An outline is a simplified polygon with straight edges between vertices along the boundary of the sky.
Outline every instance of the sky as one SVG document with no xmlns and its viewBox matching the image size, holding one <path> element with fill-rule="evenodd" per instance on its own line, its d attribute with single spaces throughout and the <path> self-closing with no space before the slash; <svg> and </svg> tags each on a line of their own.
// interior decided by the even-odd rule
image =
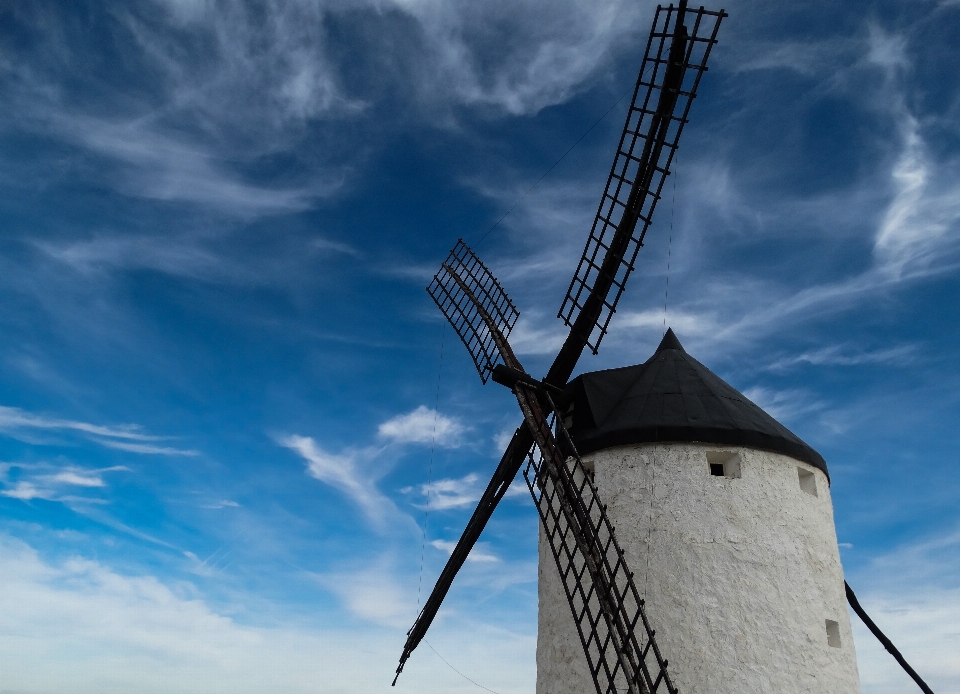
<svg viewBox="0 0 960 694">
<path fill-rule="evenodd" d="M 460 236 L 490 265 L 522 313 L 510 340 L 528 372 L 543 375 L 566 332 L 556 314 L 588 233 L 617 142 L 655 6 L 645 0 L 235 0 L 36 1 L 0 4 L 0 469 L 0 693 L 124 692 L 533 693 L 535 678 L 537 517 L 521 479 L 501 504 L 395 689 L 388 688 L 406 635 L 520 417 L 508 390 L 479 381 L 469 357 L 423 289 Z M 812 444 L 828 461 L 843 567 L 861 602 L 938 694 L 960 694 L 960 71 L 956 69 L 960 6 L 956 1 L 886 0 L 858 2 L 732 0 L 646 245 L 598 355 L 584 355 L 577 372 L 643 362 L 671 325 L 688 352 Z M 915 686 L 853 618 L 864 694 L 915 692 Z"/>
</svg>

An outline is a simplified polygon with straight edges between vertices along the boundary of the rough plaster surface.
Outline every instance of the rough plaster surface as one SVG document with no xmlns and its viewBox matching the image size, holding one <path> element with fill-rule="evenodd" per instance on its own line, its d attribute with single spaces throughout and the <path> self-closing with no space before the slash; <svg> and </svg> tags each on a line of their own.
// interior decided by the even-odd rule
<svg viewBox="0 0 960 694">
<path fill-rule="evenodd" d="M 736 447 L 692 444 L 647 444 L 606 449 L 584 457 L 593 464 L 600 498 L 606 503 L 639 590 L 646 600 L 647 612 L 674 683 L 683 694 L 859 694 L 860 688 L 827 477 L 816 468 L 780 454 Z M 595 691 L 550 549 L 540 532 L 539 621 L 536 694 L 584 694 Z M 706 453 L 737 453 L 740 465 L 740 478 L 711 476 Z M 814 473 L 818 496 L 800 489 L 798 468 Z M 827 645 L 826 619 L 839 623 L 840 648 Z"/>
</svg>

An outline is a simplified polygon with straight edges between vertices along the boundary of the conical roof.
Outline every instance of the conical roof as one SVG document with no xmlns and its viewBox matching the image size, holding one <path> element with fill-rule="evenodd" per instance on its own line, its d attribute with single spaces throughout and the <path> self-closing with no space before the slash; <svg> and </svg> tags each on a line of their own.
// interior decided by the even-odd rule
<svg viewBox="0 0 960 694">
<path fill-rule="evenodd" d="M 744 446 L 782 453 L 812 465 L 827 473 L 826 463 L 820 454 L 742 394 L 686 353 L 672 329 L 668 329 L 654 355 L 644 364 L 583 374 L 568 383 L 567 392 L 573 401 L 571 435 L 580 453 L 584 454 L 614 446 L 653 442 L 696 442 Z"/>
</svg>

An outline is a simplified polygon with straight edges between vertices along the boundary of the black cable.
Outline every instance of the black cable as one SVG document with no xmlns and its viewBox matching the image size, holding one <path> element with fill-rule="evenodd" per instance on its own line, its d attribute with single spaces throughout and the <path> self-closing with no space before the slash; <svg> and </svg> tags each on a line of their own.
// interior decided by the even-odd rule
<svg viewBox="0 0 960 694">
<path fill-rule="evenodd" d="M 677 155 L 674 160 L 675 161 L 674 168 L 673 191 L 671 211 L 670 232 L 668 247 L 668 255 L 665 288 L 664 310 L 663 329 L 662 336 L 666 335 L 667 309 L 669 281 L 672 253 L 672 238 L 674 231 L 675 204 L 677 180 L 678 176 L 678 166 L 679 156 Z"/>
<path fill-rule="evenodd" d="M 612 105 L 581 135 L 579 139 L 570 146 L 540 177 L 480 238 L 473 244 L 474 248 L 478 246 L 527 196 L 583 139 L 628 95 L 633 91 L 634 87 L 632 87 L 626 92 Z"/>
<path fill-rule="evenodd" d="M 429 461 L 428 482 L 425 489 L 429 490 L 432 483 L 432 472 L 434 457 L 437 419 L 439 415 L 439 399 L 446 328 L 446 322 L 442 326 L 440 353 L 435 401 L 434 418 Z M 429 515 L 430 501 L 428 497 L 424 510 L 424 518 L 422 535 L 421 556 L 418 583 L 417 606 L 419 612 L 425 553 L 425 545 Z"/>
<path fill-rule="evenodd" d="M 879 640 L 886 650 L 890 653 L 917 684 L 925 694 L 934 694 L 930 688 L 907 662 L 899 651 L 877 626 L 863 609 L 850 586 L 844 581 L 847 600 L 854 611 L 868 628 Z"/>
<path fill-rule="evenodd" d="M 447 666 L 460 676 L 476 686 L 492 694 L 498 694 L 498 693 L 478 683 L 458 670 L 439 654 L 429 642 L 425 638 L 423 641 Z"/>
</svg>

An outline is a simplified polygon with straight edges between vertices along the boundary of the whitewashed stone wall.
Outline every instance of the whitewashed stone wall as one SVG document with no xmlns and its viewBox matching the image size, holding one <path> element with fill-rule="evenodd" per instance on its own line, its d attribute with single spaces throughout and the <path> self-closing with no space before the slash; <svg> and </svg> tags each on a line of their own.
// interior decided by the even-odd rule
<svg viewBox="0 0 960 694">
<path fill-rule="evenodd" d="M 828 480 L 820 470 L 784 455 L 744 448 L 693 444 L 648 444 L 607 449 L 584 457 L 595 466 L 595 478 L 640 591 L 647 601 L 647 613 L 680 694 L 860 694 L 856 658 L 846 604 Z M 595 691 L 550 551 L 541 533 L 539 581 L 539 626 L 537 652 L 537 694 L 585 694 Z M 727 471 L 740 477 L 712 476 L 707 456 L 715 462 L 729 457 Z M 828 635 L 828 619 L 836 625 L 834 636 Z"/>
</svg>

